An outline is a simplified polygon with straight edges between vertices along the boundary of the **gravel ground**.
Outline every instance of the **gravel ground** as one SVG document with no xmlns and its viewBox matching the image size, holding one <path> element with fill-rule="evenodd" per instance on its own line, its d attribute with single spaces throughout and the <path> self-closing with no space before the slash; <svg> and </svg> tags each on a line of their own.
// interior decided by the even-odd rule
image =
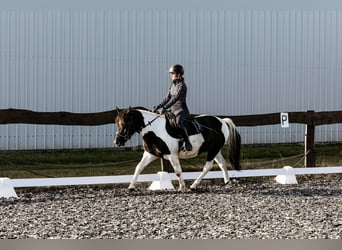
<svg viewBox="0 0 342 250">
<path fill-rule="evenodd" d="M 239 238 L 246 239 L 325 238 L 342 239 L 342 174 L 328 178 L 314 178 L 302 181 L 297 185 L 284 185 L 276 184 L 270 180 L 262 183 L 242 180 L 227 187 L 209 182 L 202 182 L 200 189 L 196 192 L 188 191 L 184 193 L 174 191 L 152 192 L 141 186 L 135 192 L 128 192 L 125 186 L 92 186 L 56 188 L 33 190 L 22 189 L 17 192 L 21 199 L 0 199 L 0 215 L 1 221 L 0 238 L 74 238 L 149 239 L 232 239 Z"/>
</svg>

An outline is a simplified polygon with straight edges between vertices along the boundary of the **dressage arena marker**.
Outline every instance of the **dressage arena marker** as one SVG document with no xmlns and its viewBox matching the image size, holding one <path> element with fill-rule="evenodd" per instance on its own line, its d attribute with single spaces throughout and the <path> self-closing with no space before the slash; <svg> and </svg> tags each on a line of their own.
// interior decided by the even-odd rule
<svg viewBox="0 0 342 250">
<path fill-rule="evenodd" d="M 0 198 L 9 198 L 11 197 L 18 198 L 18 197 L 15 191 L 11 181 L 9 178 L 0 178 Z"/>
<path fill-rule="evenodd" d="M 160 190 L 174 190 L 174 187 L 169 176 L 168 172 L 165 172 L 164 169 L 164 163 L 163 159 L 160 159 L 161 167 L 161 171 L 157 173 L 159 176 L 159 180 L 157 181 L 153 181 L 149 188 L 148 189 L 153 191 Z"/>
<path fill-rule="evenodd" d="M 288 166 L 285 166 L 284 168 L 286 172 L 287 173 L 282 175 L 278 175 L 275 177 L 275 181 L 278 183 L 283 184 L 298 184 L 297 180 L 292 167 Z"/>
<path fill-rule="evenodd" d="M 171 179 L 168 173 L 168 172 L 161 171 L 156 174 L 158 174 L 160 179 L 157 181 L 153 181 L 149 188 L 147 189 L 155 191 L 156 190 L 174 190 L 174 187 L 171 181 Z"/>
<path fill-rule="evenodd" d="M 34 187 L 59 186 L 88 185 L 111 184 L 128 183 L 132 180 L 132 175 L 122 175 L 118 176 L 73 177 L 57 178 L 40 178 L 14 179 L 10 180 L 13 188 Z M 231 178 L 253 177 L 289 175 L 289 171 L 283 168 L 281 169 L 264 169 L 252 170 L 230 171 L 227 172 Z M 337 174 L 342 173 L 342 166 L 335 167 L 325 167 L 303 168 L 293 168 L 291 174 L 292 175 L 319 174 Z M 160 181 L 160 176 L 156 174 L 139 175 L 138 182 L 147 182 Z M 222 178 L 222 171 L 210 171 L 203 179 L 215 179 Z M 185 180 L 192 180 L 197 178 L 200 172 L 184 172 L 182 175 Z M 171 180 L 177 180 L 175 173 L 168 173 Z M 1 186 L 0 197 L 2 193 L 2 188 Z"/>
</svg>

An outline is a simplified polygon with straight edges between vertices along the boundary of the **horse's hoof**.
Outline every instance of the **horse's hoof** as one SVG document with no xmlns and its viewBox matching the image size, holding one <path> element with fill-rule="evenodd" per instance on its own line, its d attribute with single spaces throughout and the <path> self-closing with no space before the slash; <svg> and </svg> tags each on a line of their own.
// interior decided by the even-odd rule
<svg viewBox="0 0 342 250">
<path fill-rule="evenodd" d="M 236 178 L 230 178 L 229 184 L 230 183 L 231 185 L 235 185 L 239 184 L 240 181 Z"/>
<path fill-rule="evenodd" d="M 201 188 L 198 188 L 197 184 L 196 186 L 191 186 L 190 189 L 191 191 L 197 193 L 201 191 Z"/>
<path fill-rule="evenodd" d="M 130 192 L 134 192 L 135 190 L 135 188 L 128 188 L 129 193 Z"/>
</svg>

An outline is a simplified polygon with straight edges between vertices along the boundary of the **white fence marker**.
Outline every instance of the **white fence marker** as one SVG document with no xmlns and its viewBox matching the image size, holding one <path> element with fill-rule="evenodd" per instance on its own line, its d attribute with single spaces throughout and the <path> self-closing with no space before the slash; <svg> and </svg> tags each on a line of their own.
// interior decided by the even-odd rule
<svg viewBox="0 0 342 250">
<path fill-rule="evenodd" d="M 0 198 L 9 198 L 11 197 L 18 198 L 18 197 L 13 187 L 11 180 L 8 178 L 0 178 Z"/>
<path fill-rule="evenodd" d="M 275 181 L 281 184 L 298 184 L 296 177 L 294 174 L 293 168 L 289 166 L 285 166 L 284 169 L 286 170 L 286 174 L 281 175 L 277 175 L 275 178 Z"/>
<path fill-rule="evenodd" d="M 153 181 L 149 188 L 147 189 L 155 191 L 156 190 L 174 190 L 174 187 L 171 181 L 171 179 L 168 172 L 162 171 L 160 172 L 158 172 L 158 174 L 160 178 L 161 179 L 157 181 Z"/>
</svg>

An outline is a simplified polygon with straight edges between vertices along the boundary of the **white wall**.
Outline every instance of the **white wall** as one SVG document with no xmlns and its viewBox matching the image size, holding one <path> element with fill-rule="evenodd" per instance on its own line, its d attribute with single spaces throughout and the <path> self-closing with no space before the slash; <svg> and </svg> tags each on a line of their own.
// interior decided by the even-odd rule
<svg viewBox="0 0 342 250">
<path fill-rule="evenodd" d="M 285 1 L 281 0 L 212 0 L 158 0 L 127 0 L 123 1 L 115 0 L 61 0 L 57 1 L 53 0 L 10 0 L 12 1 L 0 0 L 1 8 L 6 9 L 44 9 L 63 10 L 67 9 L 72 10 L 89 10 L 104 9 L 127 10 L 227 10 L 225 9 L 234 10 L 335 10 L 341 8 L 341 1 L 337 0 L 289 0 Z"/>
<path fill-rule="evenodd" d="M 39 1 L 30 0 L 31 8 L 24 3 L 19 8 L 18 1 L 10 2 L 14 5 L 0 11 L 0 108 L 19 108 L 43 111 L 95 112 L 136 105 L 151 107 L 159 102 L 166 93 L 169 81 L 167 70 L 171 63 L 180 63 L 184 65 L 189 89 L 188 103 L 192 113 L 226 114 L 237 115 L 286 111 L 325 110 L 342 110 L 342 10 L 315 10 L 315 2 L 306 10 L 288 10 L 280 5 L 267 9 L 266 0 L 259 6 L 251 5 L 250 10 L 240 10 L 238 4 L 231 7 L 227 4 L 217 10 L 215 3 L 207 10 L 202 10 L 206 5 L 198 5 L 192 10 L 188 2 L 184 2 L 185 10 L 160 10 L 157 3 L 149 11 L 148 6 L 130 5 L 131 1 L 115 5 L 111 2 L 100 1 L 96 10 L 92 9 L 93 2 L 87 1 L 78 9 L 78 5 L 62 3 L 60 9 L 54 2 L 50 9 L 34 8 Z M 111 147 L 114 131 L 113 125 L 95 127 L 22 125 L 0 125 L 0 149 L 76 148 L 99 147 Z M 282 130 L 277 126 L 249 128 L 240 128 L 244 143 L 303 141 L 303 125 L 292 125 L 290 129 Z M 317 132 L 317 141 L 342 141 L 342 125 L 320 127 Z M 131 145 L 136 145 L 139 141 L 135 136 Z"/>
</svg>

